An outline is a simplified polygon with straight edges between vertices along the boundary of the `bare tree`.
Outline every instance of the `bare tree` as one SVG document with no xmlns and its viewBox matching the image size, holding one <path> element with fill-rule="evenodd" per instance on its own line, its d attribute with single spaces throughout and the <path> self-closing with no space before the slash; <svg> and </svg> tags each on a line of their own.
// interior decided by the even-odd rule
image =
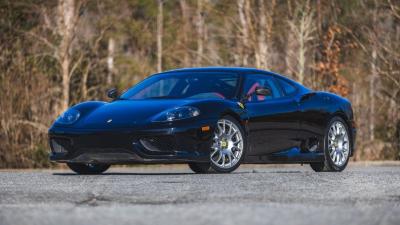
<svg viewBox="0 0 400 225">
<path fill-rule="evenodd" d="M 376 78 L 378 74 L 377 71 L 377 54 L 376 49 L 373 45 L 372 49 L 371 62 L 371 72 L 369 80 L 369 98 L 370 102 L 369 125 L 369 137 L 370 141 L 375 139 L 375 134 L 374 136 L 375 130 L 375 108 L 376 88 L 375 89 L 376 82 Z"/>
<path fill-rule="evenodd" d="M 385 130 L 397 130 L 397 135 L 390 132 L 385 132 L 386 135 L 399 136 L 399 130 L 398 124 L 400 119 L 398 113 L 399 108 L 400 78 L 400 56 L 399 52 L 400 46 L 400 25 L 397 24 L 400 20 L 400 7 L 389 0 L 387 5 L 378 1 L 374 1 L 374 6 L 371 12 L 372 24 L 366 28 L 369 47 L 367 54 L 370 67 L 369 84 L 368 95 L 369 111 L 368 128 L 369 138 L 371 141 L 376 139 L 375 133 L 377 125 L 379 125 L 379 118 L 377 118 L 382 107 L 378 105 L 385 101 L 383 104 L 387 105 L 385 118 L 395 122 L 385 123 Z M 399 137 L 395 137 L 397 142 L 400 140 Z M 399 143 L 392 143 L 397 146 Z M 377 97 L 380 101 L 376 101 Z"/>
<path fill-rule="evenodd" d="M 162 70 L 162 47 L 163 29 L 163 0 L 158 0 L 158 5 L 157 24 L 157 72 L 161 72 Z"/>
<path fill-rule="evenodd" d="M 81 94 L 80 99 L 85 100 L 88 96 L 88 84 L 89 75 L 92 69 L 99 65 L 102 59 L 99 59 L 99 53 L 100 43 L 104 37 L 105 32 L 109 29 L 110 25 L 101 28 L 101 29 L 96 38 L 92 41 L 87 42 L 88 47 L 84 53 L 85 56 L 83 69 L 81 77 Z M 111 50 L 109 45 L 116 45 L 113 43 L 110 44 L 110 39 L 114 39 L 110 37 L 108 43 L 107 60 L 107 79 L 106 81 L 109 86 L 112 82 L 112 77 L 114 73 L 114 52 L 111 52 L 115 46 L 111 46 Z M 108 58 L 112 56 L 112 59 Z M 111 42 L 115 42 L 114 40 Z"/>
<path fill-rule="evenodd" d="M 182 42 L 184 46 L 183 61 L 184 68 L 185 67 L 189 67 L 190 65 L 190 57 L 188 49 L 189 41 L 189 37 L 190 25 L 189 8 L 188 10 L 187 0 L 180 0 L 180 4 L 182 15 Z"/>
<path fill-rule="evenodd" d="M 250 45 L 249 42 L 250 42 L 249 35 L 249 28 L 248 19 L 246 15 L 247 14 L 246 11 L 247 7 L 245 7 L 246 1 L 244 0 L 237 0 L 238 14 L 239 16 L 241 40 L 243 42 L 239 45 L 240 47 L 240 53 L 242 61 L 242 65 L 246 66 L 247 64 L 248 66 L 248 59 L 249 55 L 248 54 L 248 50 Z"/>
<path fill-rule="evenodd" d="M 55 50 L 56 56 L 59 60 L 61 66 L 62 88 L 62 94 L 60 107 L 58 111 L 61 112 L 68 108 L 70 96 L 70 79 L 75 68 L 76 68 L 77 64 L 75 64 L 71 69 L 72 59 L 72 43 L 74 39 L 74 34 L 76 26 L 79 16 L 77 12 L 77 7 L 74 0 L 60 0 L 58 7 L 58 32 L 61 39 L 58 46 Z"/>
<path fill-rule="evenodd" d="M 295 75 L 297 79 L 300 83 L 304 83 L 305 77 L 306 66 L 307 64 L 306 59 L 311 47 L 311 41 L 315 39 L 316 24 L 314 18 L 314 12 L 309 6 L 309 2 L 307 2 L 303 5 L 298 5 L 296 9 L 295 14 L 288 22 L 289 28 L 289 36 L 292 43 L 288 43 L 286 62 L 289 70 Z"/>
<path fill-rule="evenodd" d="M 369 79 L 369 99 L 370 103 L 369 120 L 369 138 L 371 141 L 375 139 L 375 106 L 376 90 L 375 85 L 376 79 L 378 75 L 377 70 L 377 44 L 376 42 L 378 41 L 376 36 L 377 28 L 377 12 L 378 14 L 376 7 L 377 3 L 375 0 L 375 8 L 372 13 L 372 29 L 369 34 L 370 35 L 371 49 L 371 71 Z"/>
<path fill-rule="evenodd" d="M 266 33 L 265 31 L 267 24 L 265 12 L 265 8 L 264 1 L 260 0 L 258 1 L 259 5 L 259 10 L 258 14 L 259 18 L 259 27 L 258 46 L 255 57 L 256 57 L 256 67 L 266 69 L 267 60 L 266 60 L 268 49 L 268 43 L 266 43 Z"/>
<path fill-rule="evenodd" d="M 274 9 L 276 5 L 276 0 L 269 1 L 268 7 L 267 11 L 264 0 L 258 0 L 258 14 L 255 19 L 259 17 L 259 32 L 257 38 L 257 43 L 254 50 L 255 53 L 256 65 L 259 68 L 266 69 L 270 69 L 270 49 L 272 32 L 273 22 Z"/>
<path fill-rule="evenodd" d="M 108 69 L 107 78 L 107 85 L 109 86 L 111 85 L 113 81 L 114 67 L 114 62 L 115 46 L 115 42 L 114 38 L 110 37 L 108 40 L 108 47 L 107 64 L 107 71 Z"/>
<path fill-rule="evenodd" d="M 204 0 L 197 0 L 197 9 L 196 13 L 197 17 L 197 54 L 196 63 L 199 67 L 202 63 L 202 60 L 204 56 L 204 42 L 205 30 L 204 25 L 205 27 L 204 20 Z"/>
</svg>

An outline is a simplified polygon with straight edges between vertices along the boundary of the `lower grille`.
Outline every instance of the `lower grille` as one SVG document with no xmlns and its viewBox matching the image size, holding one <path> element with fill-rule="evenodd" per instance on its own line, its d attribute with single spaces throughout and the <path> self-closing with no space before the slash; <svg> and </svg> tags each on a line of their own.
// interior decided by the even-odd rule
<svg viewBox="0 0 400 225">
<path fill-rule="evenodd" d="M 147 150 L 152 152 L 169 153 L 174 152 L 175 145 L 172 137 L 154 137 L 150 138 L 141 138 L 140 140 L 140 144 Z"/>
<path fill-rule="evenodd" d="M 116 148 L 114 149 L 121 148 L 125 148 L 129 149 L 133 142 L 135 138 L 131 135 L 130 134 L 112 133 L 97 133 L 99 134 L 81 135 L 73 138 L 74 140 L 74 147 L 77 148 Z"/>
<path fill-rule="evenodd" d="M 68 140 L 60 139 L 51 139 L 50 145 L 53 152 L 59 154 L 64 154 L 68 152 L 68 151 L 64 146 L 68 144 L 69 141 Z"/>
</svg>

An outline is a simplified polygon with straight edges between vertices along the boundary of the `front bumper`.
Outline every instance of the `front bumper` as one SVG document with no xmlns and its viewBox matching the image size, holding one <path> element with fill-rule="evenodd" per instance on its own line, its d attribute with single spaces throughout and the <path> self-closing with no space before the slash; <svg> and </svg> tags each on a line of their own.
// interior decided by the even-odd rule
<svg viewBox="0 0 400 225">
<path fill-rule="evenodd" d="M 70 128 L 52 127 L 49 131 L 49 142 L 51 149 L 50 160 L 57 162 L 92 163 L 122 164 L 133 163 L 181 163 L 194 161 L 199 162 L 207 162 L 208 160 L 215 122 L 213 121 L 199 122 L 184 126 L 142 130 L 130 128 L 123 128 L 103 130 L 76 129 Z M 210 126 L 209 131 L 201 130 L 206 126 Z"/>
</svg>

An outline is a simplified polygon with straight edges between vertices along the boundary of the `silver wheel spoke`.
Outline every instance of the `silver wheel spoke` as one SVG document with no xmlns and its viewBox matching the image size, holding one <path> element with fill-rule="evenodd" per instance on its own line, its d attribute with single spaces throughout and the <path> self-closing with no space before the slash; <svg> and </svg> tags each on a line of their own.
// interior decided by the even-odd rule
<svg viewBox="0 0 400 225">
<path fill-rule="evenodd" d="M 218 159 L 214 162 L 218 162 L 217 163 L 222 159 L 222 153 L 218 151 L 219 153 Z"/>
<path fill-rule="evenodd" d="M 211 153 L 211 157 L 213 157 L 218 151 L 219 153 L 218 149 L 214 149 L 216 150 Z"/>
<path fill-rule="evenodd" d="M 235 145 L 241 142 L 241 139 L 238 140 L 233 142 L 234 145 L 235 143 Z"/>
<path fill-rule="evenodd" d="M 229 128 L 227 132 L 226 132 L 229 136 L 234 132 L 235 132 L 232 127 L 231 125 L 228 125 Z"/>
<path fill-rule="evenodd" d="M 233 164 L 232 159 L 232 153 L 230 153 L 228 154 L 229 162 L 230 166 L 232 166 L 232 162 Z"/>
<path fill-rule="evenodd" d="M 234 132 L 229 134 L 229 138 L 233 138 L 237 133 L 239 131 L 234 131 Z"/>
<path fill-rule="evenodd" d="M 233 155 L 234 160 L 238 160 L 237 156 L 233 153 L 232 152 L 232 157 Z"/>
</svg>

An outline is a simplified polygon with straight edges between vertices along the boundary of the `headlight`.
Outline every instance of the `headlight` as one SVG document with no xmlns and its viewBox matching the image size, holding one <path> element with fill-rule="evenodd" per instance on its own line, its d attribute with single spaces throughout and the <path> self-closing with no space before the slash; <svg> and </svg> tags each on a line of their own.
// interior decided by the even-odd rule
<svg viewBox="0 0 400 225">
<path fill-rule="evenodd" d="M 167 122 L 185 119 L 195 117 L 200 115 L 200 110 L 195 107 L 189 106 L 182 106 L 184 107 L 179 107 L 166 111 L 165 111 L 157 116 L 153 121 L 158 122 Z"/>
<path fill-rule="evenodd" d="M 66 111 L 57 118 L 56 122 L 62 124 L 71 124 L 75 122 L 79 119 L 80 116 L 80 112 L 77 110 L 71 108 Z"/>
</svg>

